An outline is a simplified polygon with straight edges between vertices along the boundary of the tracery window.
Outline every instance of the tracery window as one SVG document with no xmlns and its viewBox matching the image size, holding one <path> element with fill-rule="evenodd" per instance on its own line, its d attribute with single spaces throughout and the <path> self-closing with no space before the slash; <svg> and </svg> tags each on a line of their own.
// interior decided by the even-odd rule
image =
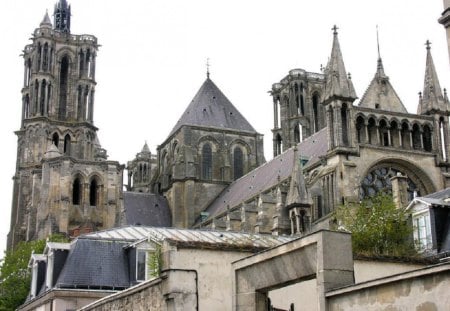
<svg viewBox="0 0 450 311">
<path fill-rule="evenodd" d="M 240 147 L 236 147 L 234 150 L 233 155 L 233 160 L 234 176 L 234 180 L 235 180 L 243 176 L 244 171 L 243 166 L 243 153 L 241 148 Z"/>
<path fill-rule="evenodd" d="M 202 150 L 202 178 L 207 180 L 211 180 L 212 178 L 212 151 L 211 147 L 209 143 L 207 143 L 203 145 Z"/>
<path fill-rule="evenodd" d="M 395 168 L 388 166 L 383 166 L 375 169 L 368 173 L 364 179 L 360 187 L 360 198 L 362 199 L 371 196 L 383 191 L 391 194 L 392 190 L 391 178 L 395 176 L 399 173 L 404 176 L 406 175 L 399 170 Z M 415 183 L 408 177 L 407 184 L 408 200 L 413 200 L 415 192 L 419 196 L 419 189 Z"/>
</svg>

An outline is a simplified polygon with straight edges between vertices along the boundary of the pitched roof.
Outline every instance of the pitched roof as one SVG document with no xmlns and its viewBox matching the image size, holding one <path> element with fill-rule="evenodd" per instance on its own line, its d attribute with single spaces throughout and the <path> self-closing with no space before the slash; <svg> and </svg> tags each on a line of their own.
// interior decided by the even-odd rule
<svg viewBox="0 0 450 311">
<path fill-rule="evenodd" d="M 114 241 L 88 240 L 80 238 L 72 244 L 72 248 L 55 285 L 58 288 L 87 288 L 120 289 L 129 287 L 130 285 L 128 270 L 128 261 L 122 248 L 128 244 L 126 242 Z"/>
<path fill-rule="evenodd" d="M 219 89 L 209 77 L 208 77 L 203 84 L 193 99 L 172 130 L 169 136 L 173 134 L 183 126 L 190 125 L 194 126 L 209 127 L 246 131 L 256 133 L 255 129 L 250 124 Z"/>
<path fill-rule="evenodd" d="M 125 223 L 129 225 L 140 225 L 162 227 L 166 227 L 171 225 L 171 213 L 166 199 L 162 196 L 156 194 L 135 192 L 123 192 L 124 198 Z"/>
<path fill-rule="evenodd" d="M 326 82 L 322 100 L 325 101 L 329 99 L 337 96 L 338 97 L 349 99 L 355 99 L 357 98 L 352 81 L 347 75 L 342 55 L 338 38 L 337 28 L 338 27 L 334 26 L 332 51 L 331 52 L 331 56 L 326 68 Z"/>
<path fill-rule="evenodd" d="M 377 70 L 374 77 L 368 87 L 361 100 L 357 106 L 363 107 L 383 110 L 396 112 L 407 113 L 407 109 L 405 107 L 389 81 L 389 77 L 385 74 L 381 58 L 378 58 L 377 66 Z"/>
<path fill-rule="evenodd" d="M 450 206 L 450 188 L 445 188 L 445 189 L 435 192 L 425 196 L 416 198 L 422 201 L 432 205 Z"/>
<path fill-rule="evenodd" d="M 275 187 L 278 183 L 290 177 L 293 171 L 294 155 L 293 147 L 278 156 L 231 183 L 210 205 L 205 211 L 209 213 L 208 220 L 227 211 L 227 207 L 233 208 L 246 201 L 254 197 L 260 193 Z M 328 148 L 327 133 L 326 127 L 298 144 L 297 148 L 300 156 L 309 159 L 304 168 L 309 167 L 319 161 L 319 157 L 326 154 Z"/>
</svg>

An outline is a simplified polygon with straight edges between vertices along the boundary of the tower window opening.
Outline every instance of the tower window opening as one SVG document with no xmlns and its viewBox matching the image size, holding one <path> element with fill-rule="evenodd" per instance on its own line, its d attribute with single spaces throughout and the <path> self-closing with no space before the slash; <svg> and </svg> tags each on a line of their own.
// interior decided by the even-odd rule
<svg viewBox="0 0 450 311">
<path fill-rule="evenodd" d="M 313 114 L 313 120 L 314 120 L 313 124 L 314 128 L 313 131 L 316 132 L 319 130 L 319 97 L 317 93 L 315 93 L 312 98 Z"/>
<path fill-rule="evenodd" d="M 64 56 L 61 61 L 60 74 L 59 100 L 59 118 L 61 119 L 65 119 L 66 115 L 67 101 L 68 96 L 68 92 L 69 64 L 69 60 L 67 56 Z"/>
<path fill-rule="evenodd" d="M 44 44 L 43 55 L 43 70 L 46 71 L 48 70 L 48 64 L 49 50 L 48 43 L 46 43 Z"/>
<path fill-rule="evenodd" d="M 52 141 L 55 146 L 58 147 L 59 143 L 59 135 L 56 133 L 54 133 L 52 137 Z"/>
<path fill-rule="evenodd" d="M 46 80 L 44 79 L 41 84 L 40 97 L 39 111 L 41 115 L 44 115 L 45 109 L 45 104 L 46 84 Z"/>
<path fill-rule="evenodd" d="M 439 121 L 439 128 L 440 142 L 442 151 L 441 155 L 443 160 L 446 161 L 447 161 L 447 157 L 446 142 L 445 127 L 443 118 L 442 117 Z"/>
<path fill-rule="evenodd" d="M 346 146 L 349 144 L 348 131 L 348 123 L 347 112 L 348 114 L 347 108 L 347 104 L 343 104 L 343 105 L 341 109 L 341 113 L 342 129 L 342 141 L 345 146 Z"/>
<path fill-rule="evenodd" d="M 212 178 L 212 151 L 211 147 L 209 143 L 207 143 L 203 145 L 202 150 L 202 178 L 207 180 L 211 180 Z"/>
<path fill-rule="evenodd" d="M 67 134 L 64 139 L 64 154 L 69 155 L 70 155 L 71 151 L 71 139 L 69 134 Z"/>
<path fill-rule="evenodd" d="M 243 176 L 244 171 L 243 168 L 243 153 L 241 148 L 240 147 L 236 147 L 233 152 L 233 159 L 234 177 L 234 181 L 242 176 Z"/>
<path fill-rule="evenodd" d="M 80 205 L 81 201 L 81 183 L 79 179 L 80 178 L 76 178 L 73 183 L 72 190 L 72 204 L 75 205 Z"/>
<path fill-rule="evenodd" d="M 90 206 L 97 206 L 98 204 L 98 185 L 96 179 L 93 179 L 90 184 L 90 189 L 89 187 L 90 192 L 89 197 Z"/>
</svg>

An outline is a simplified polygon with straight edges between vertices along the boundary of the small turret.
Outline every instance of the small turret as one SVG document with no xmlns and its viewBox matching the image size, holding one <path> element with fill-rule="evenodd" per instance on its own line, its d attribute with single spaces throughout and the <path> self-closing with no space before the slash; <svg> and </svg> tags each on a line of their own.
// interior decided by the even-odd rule
<svg viewBox="0 0 450 311">
<path fill-rule="evenodd" d="M 49 15 L 48 16 L 48 12 L 47 10 L 42 21 L 40 24 L 40 28 L 49 28 L 51 29 L 53 25 L 52 25 Z"/>
</svg>

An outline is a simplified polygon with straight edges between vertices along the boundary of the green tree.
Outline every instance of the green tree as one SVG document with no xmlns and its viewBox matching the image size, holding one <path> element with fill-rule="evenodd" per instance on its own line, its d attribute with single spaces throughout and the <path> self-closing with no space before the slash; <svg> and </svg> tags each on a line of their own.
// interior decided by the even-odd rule
<svg viewBox="0 0 450 311">
<path fill-rule="evenodd" d="M 412 238 L 412 227 L 408 221 L 408 216 L 404 208 L 397 208 L 390 194 L 380 193 L 357 203 L 349 203 L 338 208 L 335 215 L 337 222 L 338 230 L 344 230 L 352 233 L 352 244 L 354 253 L 368 255 L 407 256 L 411 256 L 415 254 Z"/>
<path fill-rule="evenodd" d="M 46 244 L 46 240 L 35 240 L 37 241 L 23 242 L 19 243 L 14 250 L 9 250 L 5 252 L 5 257 L 1 263 L 0 272 L 0 311 L 14 310 L 19 306 L 24 303 L 27 296 L 30 290 L 31 278 L 28 268 L 28 263 L 33 252 L 39 254 L 43 252 Z M 51 235 L 48 240 L 54 242 L 67 242 L 67 238 L 61 235 Z"/>
</svg>

